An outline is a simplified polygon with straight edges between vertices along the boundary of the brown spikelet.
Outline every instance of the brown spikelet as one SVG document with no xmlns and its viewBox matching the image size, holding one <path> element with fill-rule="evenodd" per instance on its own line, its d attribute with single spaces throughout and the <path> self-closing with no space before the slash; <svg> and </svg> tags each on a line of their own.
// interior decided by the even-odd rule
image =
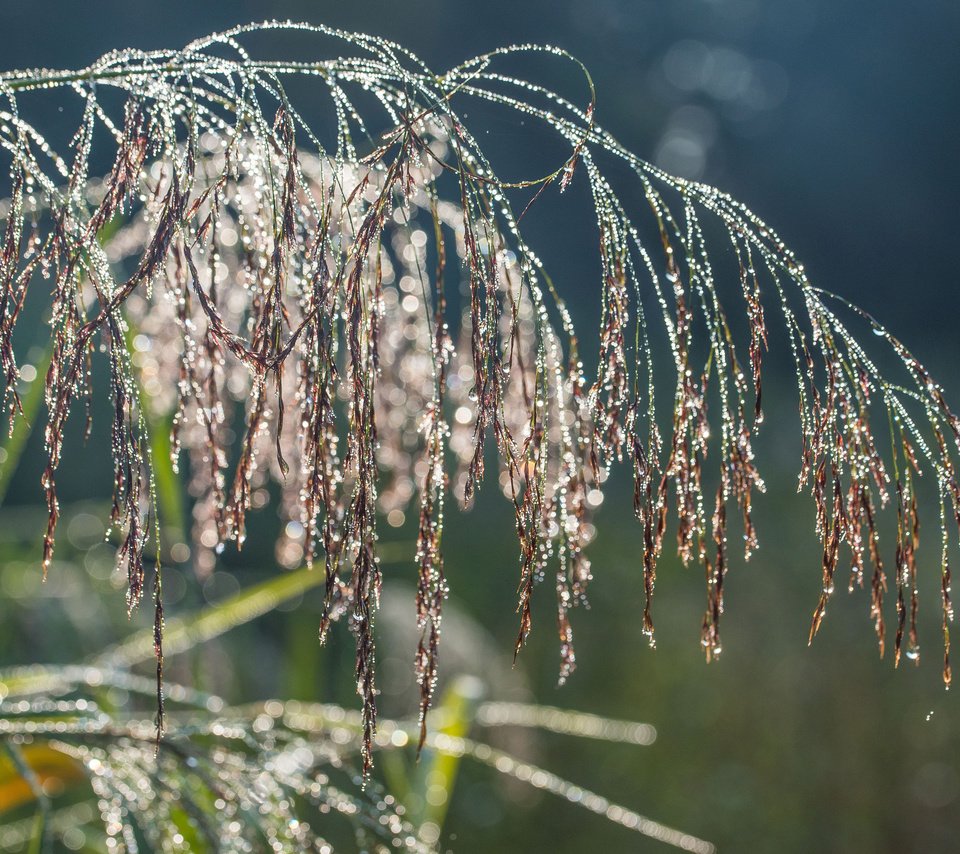
<svg viewBox="0 0 960 854">
<path fill-rule="evenodd" d="M 838 475 L 835 468 L 833 478 L 833 499 L 829 522 L 824 521 L 824 539 L 822 563 L 822 588 L 818 604 L 815 610 L 807 643 L 812 642 L 820 627 L 826 611 L 826 606 L 834 591 L 834 575 L 838 564 L 841 534 L 845 522 L 841 487 Z"/>
<path fill-rule="evenodd" d="M 424 456 L 426 471 L 422 485 L 417 550 L 418 563 L 417 618 L 420 635 L 415 662 L 415 671 L 420 690 L 420 696 L 418 756 L 422 749 L 427 735 L 427 714 L 431 706 L 438 676 L 438 662 L 443 600 L 448 596 L 441 543 L 442 521 L 447 483 L 444 465 L 444 456 L 447 427 L 443 419 L 443 407 L 447 381 L 446 373 L 452 346 L 446 331 L 446 303 L 444 290 L 445 248 L 435 197 L 431 202 L 431 212 L 437 249 L 437 263 L 434 281 L 436 297 L 433 314 L 434 324 L 432 353 L 434 368 L 434 397 L 425 413 L 422 428 L 426 441 Z"/>
<path fill-rule="evenodd" d="M 156 668 L 156 701 L 157 705 L 156 720 L 156 734 L 158 751 L 165 726 L 165 709 L 163 683 L 163 671 L 164 665 L 163 642 L 164 625 L 162 579 L 160 559 L 158 554 L 155 568 L 153 593 L 154 605 L 153 639 Z"/>
<path fill-rule="evenodd" d="M 722 650 L 720 634 L 720 619 L 723 612 L 723 588 L 727 569 L 726 546 L 726 512 L 722 489 L 718 489 L 713 520 L 713 537 L 715 549 L 714 561 L 705 560 L 707 580 L 707 607 L 704 615 L 701 637 L 701 643 L 708 661 L 719 656 Z"/>
</svg>

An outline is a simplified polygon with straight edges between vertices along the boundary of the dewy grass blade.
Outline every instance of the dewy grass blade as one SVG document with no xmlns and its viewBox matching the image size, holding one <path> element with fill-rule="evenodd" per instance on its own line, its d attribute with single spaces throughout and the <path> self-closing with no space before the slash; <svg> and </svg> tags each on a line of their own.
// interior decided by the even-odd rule
<svg viewBox="0 0 960 854">
<path fill-rule="evenodd" d="M 3 502 L 32 432 L 37 422 L 42 416 L 42 408 L 44 401 L 44 379 L 49 368 L 52 354 L 52 347 L 48 347 L 41 358 L 35 366 L 31 366 L 35 372 L 27 390 L 21 397 L 22 412 L 15 421 L 11 430 L 0 439 L 0 507 Z"/>
<path fill-rule="evenodd" d="M 205 642 L 220 636 L 273 610 L 282 604 L 324 584 L 324 574 L 317 568 L 303 567 L 241 590 L 219 603 L 205 607 L 198 612 L 166 621 L 163 652 L 168 657 L 185 652 Z M 154 654 L 154 637 L 152 628 L 134 634 L 114 647 L 108 648 L 93 658 L 93 665 L 111 668 L 127 668 L 151 659 Z M 399 560 L 402 551 L 401 547 L 384 545 L 380 556 L 385 560 Z"/>
</svg>

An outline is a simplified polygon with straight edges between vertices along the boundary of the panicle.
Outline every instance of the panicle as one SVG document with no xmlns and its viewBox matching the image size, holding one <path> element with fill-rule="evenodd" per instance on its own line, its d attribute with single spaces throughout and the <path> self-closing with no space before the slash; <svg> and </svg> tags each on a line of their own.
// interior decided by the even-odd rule
<svg viewBox="0 0 960 854">
<path fill-rule="evenodd" d="M 762 422 L 763 361 L 777 316 L 795 363 L 802 438 L 800 488 L 810 491 L 822 550 L 821 583 L 809 638 L 820 628 L 844 553 L 850 558 L 849 588 L 870 585 L 869 614 L 883 655 L 887 580 L 880 539 L 882 513 L 892 498 L 896 506 L 896 658 L 918 659 L 919 476 L 931 473 L 940 503 L 943 677 L 949 684 L 951 517 L 960 526 L 960 494 L 955 465 L 960 427 L 939 386 L 907 349 L 867 314 L 814 285 L 778 235 L 746 208 L 712 187 L 672 177 L 632 154 L 595 122 L 592 82 L 586 107 L 539 84 L 502 75 L 498 58 L 521 50 L 574 59 L 561 50 L 528 46 L 497 50 L 437 76 L 411 53 L 385 40 L 311 26 L 270 23 L 242 27 L 195 42 L 182 52 L 116 52 L 82 71 L 0 74 L 0 140 L 11 164 L 0 251 L 0 363 L 10 419 L 20 412 L 14 335 L 31 283 L 50 282 L 50 366 L 45 378 L 47 463 L 42 484 L 50 514 L 42 552 L 45 573 L 53 558 L 59 507 L 56 485 L 69 415 L 80 405 L 89 423 L 93 373 L 106 369 L 112 406 L 113 524 L 121 537 L 118 560 L 128 577 L 127 607 L 138 607 L 145 588 L 144 554 L 151 540 L 160 553 L 151 434 L 169 429 L 171 464 L 183 470 L 191 498 L 194 566 L 207 575 L 227 542 L 244 545 L 248 514 L 278 491 L 284 525 L 275 551 L 282 567 L 319 564 L 325 580 L 320 638 L 342 617 L 356 637 L 355 677 L 362 707 L 364 773 L 370 770 L 377 717 L 375 621 L 381 582 L 378 526 L 417 518 L 416 674 L 420 687 L 420 746 L 438 679 L 442 610 L 448 591 L 442 529 L 452 502 L 467 508 L 489 475 L 511 503 L 518 546 L 518 655 L 533 627 L 535 588 L 548 576 L 555 583 L 561 683 L 576 668 L 572 611 L 585 603 L 593 572 L 586 553 L 609 472 L 626 461 L 632 473 L 644 634 L 653 642 L 653 597 L 659 560 L 672 525 L 681 562 L 701 564 L 707 585 L 701 639 L 708 659 L 720 654 L 730 528 L 741 525 L 746 559 L 759 547 L 752 516 L 753 494 L 765 490 L 752 450 Z M 530 207 L 582 180 L 589 189 L 595 220 L 601 310 L 596 369 L 585 368 L 564 293 L 572 284 L 549 269 L 523 237 L 519 224 Z M 470 99 L 537 121 L 569 143 L 570 156 L 539 181 L 508 181 L 499 177 L 464 119 Z M 85 103 L 68 164 L 21 115 L 32 91 L 56 86 Z M 313 62 L 257 61 L 240 45 L 246 33 L 287 26 L 337 46 Z M 334 145 L 327 147 L 288 98 L 284 85 L 305 76 L 331 94 Z M 113 166 L 103 181 L 88 175 L 95 131 L 104 127 L 114 141 Z M 633 212 L 605 175 L 612 164 L 628 169 L 647 206 Z M 120 116 L 98 101 L 97 83 L 104 75 L 127 96 Z M 658 422 L 655 375 L 673 374 L 668 418 Z M 159 564 L 154 589 L 158 680 L 162 671 L 162 596 Z M 888 379 L 872 349 L 882 344 L 905 376 Z M 877 333 L 869 349 L 847 328 L 853 321 Z M 668 341 L 668 359 L 654 371 L 658 328 Z M 360 91 L 372 94 L 382 111 L 360 110 Z"/>
</svg>

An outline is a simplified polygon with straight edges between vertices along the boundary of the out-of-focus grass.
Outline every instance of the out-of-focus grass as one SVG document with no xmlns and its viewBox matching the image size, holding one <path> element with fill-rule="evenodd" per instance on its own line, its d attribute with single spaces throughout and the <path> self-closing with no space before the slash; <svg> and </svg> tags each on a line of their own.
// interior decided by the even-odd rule
<svg viewBox="0 0 960 854">
<path fill-rule="evenodd" d="M 152 715 L 152 630 L 145 615 L 137 613 L 127 622 L 108 600 L 122 597 L 123 575 L 113 570 L 113 549 L 99 521 L 104 508 L 90 504 L 67 509 L 65 516 L 68 543 L 43 585 L 29 556 L 34 538 L 25 532 L 43 519 L 39 509 L 8 510 L 5 519 L 16 524 L 0 527 L 0 560 L 4 597 L 0 602 L 5 649 L 15 653 L 0 661 L 0 704 L 6 696 L 12 704 L 6 711 L 23 715 L 22 697 L 41 699 L 35 718 L 45 738 L 57 731 L 55 721 L 46 722 L 47 711 L 63 721 L 62 738 L 73 736 L 74 710 L 47 708 L 45 698 L 71 696 L 83 684 L 102 715 Z M 304 569 L 275 576 L 223 596 L 235 575 L 225 569 L 201 584 L 181 567 L 167 567 L 172 605 L 180 615 L 170 620 L 167 633 L 168 702 L 195 704 L 217 712 L 225 701 L 176 684 L 180 680 L 204 689 L 218 684 L 234 702 L 256 700 L 270 687 L 269 672 L 257 671 L 262 662 L 275 668 L 284 655 L 283 648 L 269 649 L 276 636 L 261 618 L 293 599 L 307 597 L 323 582 L 322 570 Z M 463 765 L 464 738 L 475 735 L 477 705 L 483 694 L 517 699 L 515 680 L 496 676 L 510 671 L 505 664 L 491 667 L 498 657 L 481 628 L 454 609 L 447 626 L 454 675 L 458 654 L 467 674 L 485 673 L 487 685 L 475 674 L 446 679 L 442 704 L 431 714 L 431 732 L 419 762 L 411 749 L 406 757 L 386 750 L 416 743 L 416 720 L 405 726 L 410 733 L 397 741 L 397 724 L 385 720 L 381 756 L 387 782 L 407 807 L 407 815 L 427 846 L 444 842 L 447 815 Z M 92 797 L 86 777 L 76 762 L 44 742 L 12 740 L 7 735 L 8 761 L 0 764 L 0 810 L 7 825 L 0 841 L 5 850 L 46 850 L 46 843 L 54 838 L 73 850 L 95 850 L 103 841 L 93 813 L 72 829 L 64 825 L 64 817 Z M 495 703 L 487 708 L 482 729 L 498 757 L 536 755 L 536 741 L 518 730 L 497 731 L 503 724 Z M 325 700 L 345 698 L 347 711 L 330 718 L 356 737 L 361 730 L 350 708 L 350 685 L 335 685 L 329 695 L 301 673 L 300 680 Z M 407 622 L 393 606 L 384 608 L 385 632 L 403 634 Z M 507 781 L 499 809 L 505 810 L 524 785 Z M 381 553 L 387 560 L 408 550 L 402 543 L 386 544 Z M 393 686 L 392 693 L 413 696 L 410 685 Z M 142 667 L 144 676 L 125 676 L 126 668 Z M 23 639 L 40 626 L 33 644 Z M 209 679 L 211 665 L 219 669 L 218 679 Z"/>
</svg>

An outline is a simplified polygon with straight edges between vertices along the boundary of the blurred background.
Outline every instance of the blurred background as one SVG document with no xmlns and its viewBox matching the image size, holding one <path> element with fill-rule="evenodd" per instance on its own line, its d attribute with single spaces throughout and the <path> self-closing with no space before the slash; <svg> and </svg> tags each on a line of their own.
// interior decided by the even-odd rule
<svg viewBox="0 0 960 854">
<path fill-rule="evenodd" d="M 764 396 L 768 419 L 756 450 L 769 489 L 756 508 L 762 550 L 747 564 L 735 558 L 727 584 L 723 658 L 707 666 L 698 641 L 703 602 L 702 575 L 665 553 L 658 579 L 656 651 L 641 636 L 640 532 L 632 517 L 630 484 L 615 476 L 596 520 L 591 609 L 574 613 L 579 669 L 566 686 L 556 689 L 557 654 L 550 595 L 541 596 L 529 647 L 511 672 L 517 563 L 507 504 L 489 487 L 469 517 L 449 516 L 445 539 L 453 618 L 444 628 L 446 680 L 459 670 L 483 677 L 488 696 L 527 700 L 651 723 L 660 735 L 651 747 L 619 746 L 544 735 L 530 741 L 511 735 L 511 749 L 566 778 L 672 826 L 710 840 L 722 851 L 956 851 L 960 832 L 960 720 L 955 693 L 945 693 L 940 678 L 939 555 L 933 530 L 920 552 L 922 665 L 898 670 L 876 656 L 865 593 L 838 594 L 814 646 L 805 641 L 821 584 L 811 502 L 795 494 L 801 442 L 785 340 L 774 334 Z M 801 257 L 814 283 L 854 299 L 896 332 L 958 401 L 960 178 L 960 6 L 953 1 L 825 0 L 550 0 L 546 2 L 419 0 L 165 2 L 29 3 L 0 0 L 4 67 L 80 67 L 114 47 L 173 48 L 214 29 L 263 18 L 294 18 L 382 35 L 408 46 L 437 71 L 507 43 L 548 42 L 567 48 L 589 67 L 598 89 L 597 120 L 631 149 L 673 173 L 719 185 L 771 223 Z M 105 444 L 77 451 L 64 477 L 64 544 L 47 585 L 40 586 L 39 555 L 43 524 L 40 445 L 32 435 L 0 513 L 0 665 L 74 661 L 130 632 L 103 533 L 110 486 Z M 352 639 L 342 630 L 325 650 L 315 642 L 319 599 L 311 594 L 170 664 L 171 676 L 241 702 L 275 696 L 352 703 Z M 459 852 L 660 851 L 666 848 L 551 796 L 505 782 L 495 771 L 465 762 L 454 790 L 440 844 Z M 410 713 L 414 639 L 411 559 L 384 568 L 389 595 L 379 629 L 397 642 L 381 642 L 385 713 Z M 201 585 L 188 571 L 171 571 L 167 597 L 169 615 L 212 603 L 275 572 L 269 507 L 242 556 L 228 550 L 215 574 Z M 584 329 L 597 318 L 595 247 L 558 239 L 548 216 L 530 222 L 527 238 L 553 271 Z M 541 175 L 543 162 L 515 125 L 489 121 L 490 159 L 510 174 Z M 409 524 L 388 533 L 412 557 L 415 528 Z M 935 529 L 936 507 L 929 502 L 920 512 Z M 575 192 L 549 205 L 576 205 Z"/>
</svg>

